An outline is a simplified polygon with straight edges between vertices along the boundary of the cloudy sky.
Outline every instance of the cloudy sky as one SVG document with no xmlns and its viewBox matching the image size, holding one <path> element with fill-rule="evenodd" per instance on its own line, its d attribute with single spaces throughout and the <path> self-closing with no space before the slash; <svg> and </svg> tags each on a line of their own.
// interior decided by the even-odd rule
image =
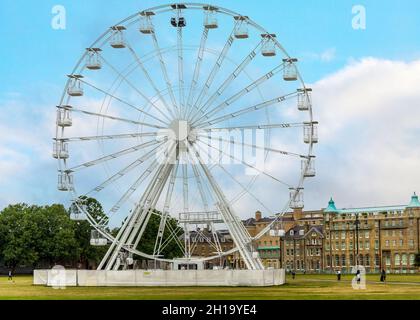
<svg viewBox="0 0 420 320">
<path fill-rule="evenodd" d="M 314 88 L 314 116 L 320 123 L 320 143 L 316 148 L 318 176 L 305 186 L 306 209 L 324 208 L 332 195 L 339 207 L 351 207 L 407 204 L 413 191 L 420 191 L 420 23 L 420 2 L 416 0 L 392 1 L 335 1 L 331 0 L 263 1 L 219 1 L 213 3 L 248 15 L 267 29 L 276 33 L 290 54 L 300 59 L 299 67 L 304 79 Z M 68 74 L 83 50 L 110 25 L 139 10 L 165 2 L 161 1 L 129 1 L 71 0 L 30 2 L 25 0 L 0 0 L 0 34 L 2 41 L 0 53 L 0 196 L 0 208 L 12 203 L 25 202 L 42 204 L 66 201 L 65 197 L 56 190 L 56 162 L 51 157 L 51 140 L 54 135 L 55 106 L 59 100 Z M 56 4 L 66 7 L 66 30 L 55 30 L 51 27 L 52 9 Z M 366 8 L 366 29 L 352 28 L 352 7 L 357 4 Z"/>
</svg>

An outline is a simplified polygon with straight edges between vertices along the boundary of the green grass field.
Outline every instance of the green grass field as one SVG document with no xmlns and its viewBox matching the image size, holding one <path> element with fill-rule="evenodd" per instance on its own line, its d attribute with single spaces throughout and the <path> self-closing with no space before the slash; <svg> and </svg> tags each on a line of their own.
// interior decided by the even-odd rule
<svg viewBox="0 0 420 320">
<path fill-rule="evenodd" d="M 0 277 L 0 300 L 53 300 L 57 299 L 64 300 L 80 299 L 84 300 L 113 299 L 148 300 L 158 299 L 167 300 L 196 300 L 207 299 L 236 300 L 317 299 L 413 299 L 420 300 L 420 275 L 388 275 L 386 284 L 378 283 L 379 275 L 367 275 L 367 290 L 354 290 L 351 285 L 352 276 L 344 275 L 341 282 L 337 282 L 334 275 L 297 275 L 295 280 L 288 276 L 286 285 L 278 287 L 259 288 L 239 287 L 202 287 L 164 288 L 104 287 L 71 287 L 61 290 L 40 286 L 32 286 L 32 277 L 15 277 L 14 282 L 8 281 L 6 277 Z"/>
</svg>

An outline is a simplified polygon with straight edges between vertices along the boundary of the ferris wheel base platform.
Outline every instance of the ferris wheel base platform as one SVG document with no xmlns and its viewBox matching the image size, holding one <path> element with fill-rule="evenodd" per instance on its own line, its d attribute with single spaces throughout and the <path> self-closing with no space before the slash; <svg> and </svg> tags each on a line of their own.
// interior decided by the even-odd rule
<svg viewBox="0 0 420 320">
<path fill-rule="evenodd" d="M 94 287 L 127 287 L 131 286 L 146 287 L 195 287 L 216 287 L 266 287 L 283 285 L 285 282 L 285 269 L 255 270 L 148 270 L 134 270 L 114 271 L 92 270 L 62 270 L 58 271 L 53 269 L 51 270 L 35 270 L 33 284 L 61 288 L 69 286 Z"/>
</svg>

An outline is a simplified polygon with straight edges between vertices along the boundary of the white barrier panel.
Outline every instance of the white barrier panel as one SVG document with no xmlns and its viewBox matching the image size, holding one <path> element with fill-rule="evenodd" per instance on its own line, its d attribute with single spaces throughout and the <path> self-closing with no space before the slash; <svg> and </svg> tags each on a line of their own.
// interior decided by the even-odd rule
<svg viewBox="0 0 420 320">
<path fill-rule="evenodd" d="M 48 270 L 34 270 L 33 283 L 35 285 L 47 285 L 48 279 Z"/>
<path fill-rule="evenodd" d="M 92 270 L 63 270 L 59 273 L 55 270 L 34 270 L 34 285 L 63 286 L 118 286 L 122 287 L 129 286 L 257 286 L 261 287 L 266 286 L 277 286 L 285 283 L 285 272 L 282 268 L 281 270 L 177 270 L 134 270 L 114 271 Z"/>
<path fill-rule="evenodd" d="M 77 286 L 77 270 L 67 270 L 63 269 L 61 270 L 56 269 L 52 269 L 47 271 L 47 285 L 49 286 L 56 287 Z"/>
</svg>

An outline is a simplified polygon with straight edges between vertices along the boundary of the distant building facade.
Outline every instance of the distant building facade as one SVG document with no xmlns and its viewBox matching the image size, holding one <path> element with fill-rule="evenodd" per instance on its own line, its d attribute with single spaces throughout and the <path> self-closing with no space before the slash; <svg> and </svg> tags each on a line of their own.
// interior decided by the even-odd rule
<svg viewBox="0 0 420 320">
<path fill-rule="evenodd" d="M 317 273 L 324 272 L 335 272 L 339 270 L 344 273 L 351 272 L 351 268 L 357 264 L 365 266 L 367 272 L 378 272 L 383 269 L 389 272 L 402 273 L 413 273 L 420 270 L 415 265 L 415 257 L 420 251 L 420 203 L 418 197 L 415 193 L 408 205 L 356 208 L 337 208 L 332 198 L 325 209 L 310 211 L 296 209 L 280 217 L 271 229 L 263 231 L 274 221 L 274 217 L 264 217 L 260 211 L 256 212 L 255 217 L 243 221 L 244 225 L 252 237 L 264 232 L 254 243 L 254 247 L 266 268 L 277 268 L 281 267 L 299 272 Z M 206 241 L 200 239 L 198 235 L 193 233 L 191 242 L 196 243 L 193 255 L 206 256 L 214 255 L 214 251 Z M 245 268 L 237 252 L 213 263 L 217 265 L 239 268 Z M 218 231 L 223 251 L 233 248 L 235 244 L 227 231 Z M 283 237 L 270 231 L 280 229 L 285 231 Z M 206 234 L 211 238 L 211 232 L 205 229 Z"/>
</svg>

